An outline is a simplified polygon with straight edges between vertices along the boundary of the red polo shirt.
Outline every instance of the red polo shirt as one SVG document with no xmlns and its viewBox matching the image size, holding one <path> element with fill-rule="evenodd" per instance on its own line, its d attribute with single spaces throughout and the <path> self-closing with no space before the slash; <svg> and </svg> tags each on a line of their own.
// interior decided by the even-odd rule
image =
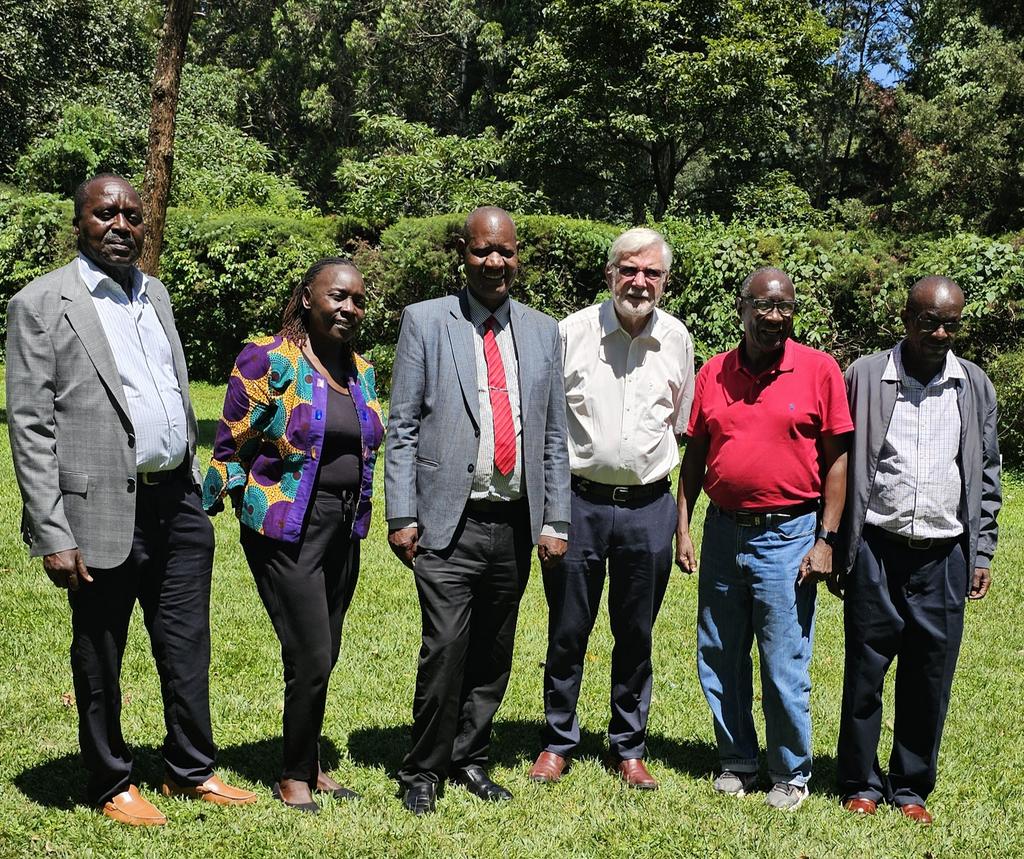
<svg viewBox="0 0 1024 859">
<path fill-rule="evenodd" d="M 831 356 L 788 339 L 779 363 L 756 376 L 743 366 L 738 349 L 715 356 L 702 367 L 695 380 L 694 399 L 687 431 L 689 437 L 710 439 L 704 488 L 711 501 L 725 509 L 769 510 L 791 506 L 821 498 L 823 485 L 822 435 L 837 435 L 854 430 L 843 378 L 837 363 Z"/>
</svg>

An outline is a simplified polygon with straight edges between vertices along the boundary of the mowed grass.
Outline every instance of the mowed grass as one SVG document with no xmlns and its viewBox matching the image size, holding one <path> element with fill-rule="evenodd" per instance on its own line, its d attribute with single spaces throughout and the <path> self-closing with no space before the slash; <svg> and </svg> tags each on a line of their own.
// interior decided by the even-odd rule
<svg viewBox="0 0 1024 859">
<path fill-rule="evenodd" d="M 516 795 L 512 804 L 485 805 L 457 787 L 445 792 L 435 816 L 416 820 L 401 808 L 393 778 L 407 745 L 419 635 L 419 608 L 410 574 L 393 559 L 386 545 L 382 492 L 378 491 L 373 531 L 364 548 L 360 583 L 345 628 L 342 656 L 332 679 L 324 735 L 324 762 L 341 781 L 363 794 L 358 802 L 325 801 L 317 819 L 289 811 L 268 795 L 279 765 L 282 674 L 278 646 L 238 546 L 236 521 L 229 513 L 218 516 L 212 611 L 211 705 L 222 776 L 260 792 L 259 804 L 237 810 L 159 797 L 163 727 L 158 684 L 140 614 L 136 611 L 122 675 L 124 734 L 136 753 L 141 788 L 170 818 L 165 828 L 141 830 L 118 826 L 83 805 L 85 776 L 78 759 L 77 724 L 68 658 L 70 627 L 66 597 L 48 582 L 38 560 L 30 561 L 19 535 L 20 503 L 4 432 L 0 450 L 0 856 L 136 857 L 535 856 L 931 857 L 1024 855 L 1024 627 L 1020 615 L 1024 558 L 1024 485 L 1008 479 L 993 591 L 983 603 L 971 605 L 940 762 L 940 782 L 929 803 L 937 824 L 923 829 L 885 807 L 872 819 L 855 818 L 841 809 L 833 787 L 842 675 L 841 603 L 820 589 L 812 694 L 816 769 L 810 798 L 795 815 L 766 809 L 762 793 L 739 799 L 717 797 L 710 786 L 716 762 L 710 718 L 695 675 L 695 579 L 674 573 L 656 631 L 656 680 L 650 722 L 649 761 L 662 789 L 651 793 L 628 790 L 602 768 L 612 642 L 603 610 L 589 648 L 580 714 L 586 733 L 581 758 L 559 786 L 538 786 L 527 780 L 527 770 L 538 749 L 547 617 L 537 567 L 522 605 L 512 681 L 494 728 L 493 775 Z M 195 384 L 193 391 L 207 457 L 223 388 Z M 890 686 L 881 754 L 887 757 L 892 721 Z"/>
</svg>

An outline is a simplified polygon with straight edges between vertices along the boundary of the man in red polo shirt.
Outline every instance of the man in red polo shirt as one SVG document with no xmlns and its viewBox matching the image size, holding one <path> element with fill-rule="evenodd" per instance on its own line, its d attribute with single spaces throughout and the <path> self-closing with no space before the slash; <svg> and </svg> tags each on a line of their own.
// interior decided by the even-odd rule
<svg viewBox="0 0 1024 859">
<path fill-rule="evenodd" d="M 704 525 L 699 579 L 698 666 L 700 682 L 712 712 L 722 772 L 713 785 L 719 793 L 742 796 L 757 784 L 758 742 L 752 715 L 753 696 L 751 646 L 756 637 L 759 651 L 769 779 L 768 806 L 793 811 L 806 799 L 811 772 L 810 677 L 816 583 L 832 571 L 832 550 L 845 498 L 847 434 L 853 429 L 842 375 L 834 358 L 790 340 L 796 304 L 794 286 L 784 271 L 763 267 L 744 280 L 736 305 L 745 333 L 739 348 L 713 357 L 697 375 L 678 494 L 677 565 L 690 574 L 698 564 L 689 531 L 689 519 L 702 486 L 710 501 Z"/>
</svg>

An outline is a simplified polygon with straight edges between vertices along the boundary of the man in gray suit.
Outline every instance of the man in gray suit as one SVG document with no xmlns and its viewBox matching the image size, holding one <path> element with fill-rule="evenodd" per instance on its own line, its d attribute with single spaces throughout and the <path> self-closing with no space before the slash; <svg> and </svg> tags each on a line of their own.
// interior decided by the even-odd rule
<svg viewBox="0 0 1024 859">
<path fill-rule="evenodd" d="M 437 790 L 447 777 L 486 801 L 509 800 L 512 794 L 490 780 L 486 769 L 492 721 L 508 684 L 519 602 L 528 578 L 533 544 L 545 570 L 558 565 L 566 549 L 570 504 L 566 414 L 559 333 L 554 320 L 508 298 L 519 265 L 516 229 L 506 211 L 484 206 L 469 214 L 460 246 L 468 287 L 456 295 L 410 305 L 404 312 L 394 365 L 387 441 L 385 483 L 389 541 L 396 554 L 414 573 L 421 606 L 423 631 L 414 704 L 413 745 L 399 773 L 406 808 L 418 815 L 434 811 Z"/>
<path fill-rule="evenodd" d="M 184 357 L 165 287 L 135 268 L 145 237 L 142 203 L 134 188 L 120 177 L 104 173 L 82 184 L 75 194 L 73 222 L 80 252 L 74 261 L 33 281 L 13 297 L 8 306 L 6 387 L 9 430 L 16 474 L 23 499 L 23 537 L 55 585 L 68 589 L 72 621 L 71 657 L 82 755 L 89 774 L 88 797 L 107 817 L 131 825 L 160 825 L 167 820 L 132 784 L 132 756 L 121 735 L 119 674 L 134 602 L 141 604 L 161 682 L 167 733 L 163 748 L 166 776 L 161 790 L 166 796 L 183 795 L 224 805 L 254 802 L 255 794 L 227 786 L 213 773 L 214 747 L 208 703 L 209 603 L 214 534 L 200 503 L 195 455 L 196 422 L 190 402 Z"/>
</svg>

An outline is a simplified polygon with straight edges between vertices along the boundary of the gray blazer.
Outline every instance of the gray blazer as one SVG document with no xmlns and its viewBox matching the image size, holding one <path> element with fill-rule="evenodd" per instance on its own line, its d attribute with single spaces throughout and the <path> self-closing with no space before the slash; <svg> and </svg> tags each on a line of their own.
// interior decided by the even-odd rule
<svg viewBox="0 0 1024 859">
<path fill-rule="evenodd" d="M 6 388 L 9 433 L 15 469 L 23 501 L 22 533 L 33 557 L 78 547 L 87 566 L 104 569 L 118 566 L 127 558 L 133 541 L 136 492 L 135 437 L 119 373 L 90 294 L 74 262 L 41 276 L 17 293 L 8 304 Z M 147 292 L 169 340 L 186 416 L 190 466 L 198 484 L 195 456 L 197 426 L 190 400 L 185 360 L 166 289 L 157 279 L 149 278 Z"/>
<path fill-rule="evenodd" d="M 962 487 L 959 515 L 967 536 L 966 556 L 969 571 L 979 567 L 989 568 L 996 547 L 998 531 L 997 516 L 1001 506 L 1000 461 L 996 426 L 997 420 L 995 391 L 989 379 L 978 366 L 958 357 L 967 377 L 959 389 L 958 402 L 961 420 L 960 467 Z M 892 350 L 885 350 L 856 360 L 847 370 L 845 376 L 851 412 L 855 426 L 848 461 L 847 497 L 836 554 L 837 569 L 849 572 L 855 560 L 881 451 L 897 398 L 897 381 L 883 382 L 882 377 Z"/>
<path fill-rule="evenodd" d="M 420 529 L 419 544 L 428 549 L 441 550 L 450 545 L 471 491 L 479 444 L 479 411 L 473 326 L 470 320 L 465 290 L 459 294 L 414 304 L 404 310 L 395 358 L 385 453 L 385 496 L 387 519 L 414 517 Z M 523 471 L 533 539 L 536 544 L 544 522 L 570 522 L 570 500 L 566 413 L 560 342 L 556 321 L 513 300 L 511 304 L 511 324 L 518 354 L 522 424 Z"/>
</svg>

